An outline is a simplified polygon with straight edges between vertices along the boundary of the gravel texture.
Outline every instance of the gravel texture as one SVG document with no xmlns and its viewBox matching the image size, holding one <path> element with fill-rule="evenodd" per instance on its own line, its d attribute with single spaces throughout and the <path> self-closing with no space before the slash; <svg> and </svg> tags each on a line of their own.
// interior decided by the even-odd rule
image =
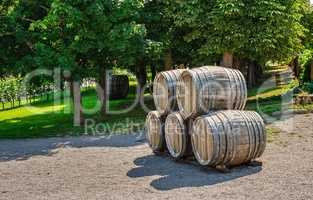
<svg viewBox="0 0 313 200">
<path fill-rule="evenodd" d="M 109 139 L 93 137 L 40 139 L 30 140 L 0 141 L 0 199 L 21 199 L 25 200 L 62 199 L 157 199 L 252 199 L 282 199 L 286 200 L 303 199 L 313 199 L 313 113 L 304 115 L 299 115 L 271 125 L 273 129 L 282 129 L 279 133 L 275 135 L 272 143 L 268 144 L 265 154 L 260 159 L 263 163 L 262 167 L 243 166 L 232 169 L 230 173 L 224 174 L 220 173 L 215 170 L 188 163 L 177 163 L 166 157 L 154 156 L 141 137 L 135 136 L 116 136 Z"/>
</svg>

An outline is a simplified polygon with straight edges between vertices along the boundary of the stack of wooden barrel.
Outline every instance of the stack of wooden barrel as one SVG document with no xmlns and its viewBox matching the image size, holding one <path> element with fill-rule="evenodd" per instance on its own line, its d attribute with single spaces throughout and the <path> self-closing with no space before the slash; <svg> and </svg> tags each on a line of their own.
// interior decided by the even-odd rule
<svg viewBox="0 0 313 200">
<path fill-rule="evenodd" d="M 258 113 L 251 111 L 243 111 L 247 100 L 247 87 L 245 79 L 241 72 L 237 70 L 227 68 L 212 66 L 207 66 L 188 70 L 174 70 L 159 73 L 154 80 L 153 89 L 153 95 L 157 111 L 153 111 L 148 114 L 146 121 L 146 128 L 148 141 L 154 153 L 158 153 L 168 151 L 172 157 L 178 160 L 193 156 L 202 165 L 214 167 L 229 167 L 251 162 L 262 155 L 265 149 L 266 143 L 266 132 L 264 123 L 261 117 Z"/>
</svg>

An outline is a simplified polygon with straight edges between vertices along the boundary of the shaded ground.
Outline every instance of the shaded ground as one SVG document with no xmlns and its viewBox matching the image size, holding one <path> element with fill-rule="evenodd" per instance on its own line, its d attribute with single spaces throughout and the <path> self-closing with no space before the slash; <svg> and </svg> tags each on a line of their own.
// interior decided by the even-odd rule
<svg viewBox="0 0 313 200">
<path fill-rule="evenodd" d="M 263 167 L 251 167 L 245 166 L 233 169 L 230 174 L 221 174 L 214 170 L 184 163 L 176 163 L 168 158 L 154 156 L 141 137 L 133 136 L 115 136 L 111 139 L 103 138 L 73 138 L 5 141 L 0 141 L 0 199 L 202 199 L 312 199 L 313 195 L 313 114 L 299 115 L 271 126 L 275 131 L 273 142 L 269 144 L 264 155 L 260 160 L 263 161 Z M 284 131 L 276 131 L 280 128 Z"/>
</svg>

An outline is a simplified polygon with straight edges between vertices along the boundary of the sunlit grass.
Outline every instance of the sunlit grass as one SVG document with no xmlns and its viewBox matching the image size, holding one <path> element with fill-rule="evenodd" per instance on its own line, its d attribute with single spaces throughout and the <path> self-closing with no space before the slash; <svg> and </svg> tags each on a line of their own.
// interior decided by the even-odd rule
<svg viewBox="0 0 313 200">
<path fill-rule="evenodd" d="M 285 111 L 281 109 L 300 110 L 304 110 L 308 112 L 312 111 L 313 109 L 313 104 L 303 105 L 295 105 L 291 104 L 291 100 L 292 96 L 294 94 L 288 95 L 288 96 L 286 100 L 290 100 L 290 101 L 284 102 L 283 101 L 283 97 L 290 92 L 296 87 L 299 85 L 298 81 L 294 81 L 290 83 L 290 84 L 282 86 L 271 88 L 265 90 L 261 90 L 258 88 L 254 88 L 250 90 L 249 89 L 248 100 L 248 104 L 247 102 L 246 110 L 255 110 L 260 113 L 263 113 L 271 115 L 272 113 L 280 111 Z"/>
<path fill-rule="evenodd" d="M 261 89 L 259 87 L 255 88 L 249 90 L 248 97 L 248 101 L 253 101 L 259 99 L 263 100 L 266 99 L 275 97 L 279 97 L 285 94 L 292 89 L 298 86 L 299 85 L 298 81 L 294 81 L 290 83 L 291 84 L 276 87 Z"/>
<path fill-rule="evenodd" d="M 86 133 L 84 127 L 73 127 L 73 119 L 71 101 L 67 96 L 63 101 L 55 104 L 53 101 L 45 102 L 38 102 L 31 105 L 33 106 L 25 106 L 13 109 L 2 111 L 0 111 L 0 139 L 9 138 L 9 139 L 24 138 L 50 137 L 72 135 L 81 135 Z M 90 90 L 82 92 L 83 100 L 83 106 L 85 109 L 94 110 L 94 111 L 85 115 L 85 119 L 93 119 L 97 123 L 105 123 L 106 126 L 115 128 L 114 131 L 122 133 L 127 133 L 131 128 L 128 122 L 136 123 L 142 126 L 144 122 L 146 113 L 141 107 L 140 105 L 135 105 L 134 108 L 126 112 L 125 109 L 136 102 L 134 93 L 135 89 L 131 87 L 131 91 L 129 95 L 126 99 L 118 100 L 110 100 L 109 107 L 111 111 L 119 111 L 121 114 L 109 114 L 103 118 L 99 113 L 99 109 L 95 106 L 99 103 L 95 90 Z M 147 101 L 146 102 L 151 109 L 154 109 L 152 99 L 147 97 Z M 115 126 L 117 123 L 119 126 Z"/>
<path fill-rule="evenodd" d="M 21 118 L 44 114 L 57 112 L 61 112 L 64 110 L 65 106 L 66 105 L 49 105 L 51 106 L 41 107 L 29 106 L 25 106 L 18 108 L 10 110 L 8 110 L 0 112 L 0 121 L 16 118 Z"/>
</svg>

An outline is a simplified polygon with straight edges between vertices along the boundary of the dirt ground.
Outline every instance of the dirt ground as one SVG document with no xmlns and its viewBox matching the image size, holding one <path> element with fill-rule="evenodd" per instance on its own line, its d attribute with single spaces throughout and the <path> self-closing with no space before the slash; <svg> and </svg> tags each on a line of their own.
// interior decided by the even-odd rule
<svg viewBox="0 0 313 200">
<path fill-rule="evenodd" d="M 176 163 L 169 158 L 154 156 L 142 138 L 137 136 L 116 136 L 109 139 L 93 137 L 40 139 L 32 140 L 0 141 L 0 199 L 27 199 L 32 200 L 41 199 L 136 199 L 219 199 L 285 199 L 289 200 L 300 199 L 313 199 L 313 114 L 306 114 L 293 117 L 272 125 L 274 130 L 283 129 L 272 138 L 273 142 L 269 143 L 264 156 L 259 160 L 263 162 L 263 167 L 244 166 L 232 169 L 231 173 L 223 174 L 211 169 L 185 163 Z"/>
</svg>

